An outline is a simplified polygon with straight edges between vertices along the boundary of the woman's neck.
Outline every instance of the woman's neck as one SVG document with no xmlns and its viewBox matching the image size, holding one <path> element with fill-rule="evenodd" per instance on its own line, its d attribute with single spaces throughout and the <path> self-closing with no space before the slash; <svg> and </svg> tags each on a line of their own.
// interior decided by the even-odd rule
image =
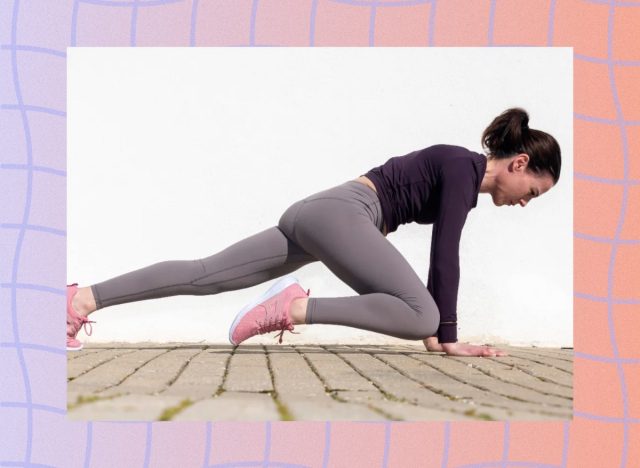
<svg viewBox="0 0 640 468">
<path fill-rule="evenodd" d="M 498 171 L 497 171 L 499 164 L 499 160 L 491 159 L 487 159 L 487 165 L 483 179 L 481 185 L 479 192 L 482 193 L 487 193 L 491 192 L 494 186 L 495 182 L 495 178 Z"/>
</svg>

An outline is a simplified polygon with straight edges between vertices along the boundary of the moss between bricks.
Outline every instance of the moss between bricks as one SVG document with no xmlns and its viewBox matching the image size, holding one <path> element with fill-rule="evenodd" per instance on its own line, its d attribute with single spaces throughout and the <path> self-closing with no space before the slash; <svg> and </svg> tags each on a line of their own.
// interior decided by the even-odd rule
<svg viewBox="0 0 640 468">
<path fill-rule="evenodd" d="M 262 345 L 263 351 L 264 351 L 268 370 L 270 377 L 272 386 L 274 389 L 274 391 L 263 392 L 270 394 L 276 406 L 278 412 L 282 421 L 294 421 L 295 419 L 286 406 L 279 400 L 278 395 L 276 390 L 275 377 L 271 364 L 271 360 L 268 353 L 266 346 Z"/>
<path fill-rule="evenodd" d="M 342 403 L 351 403 L 353 402 L 340 397 L 337 389 L 330 390 L 327 384 L 320 374 L 319 370 L 315 368 L 315 367 L 307 356 L 298 349 L 294 347 L 295 351 L 303 358 L 311 370 L 322 384 L 325 390 L 325 394 L 329 395 L 333 400 Z M 352 403 L 363 405 L 387 419 L 396 420 L 389 413 L 371 404 L 363 402 L 362 403 L 354 402 Z M 380 387 L 370 380 L 343 358 L 339 356 L 349 366 L 355 371 L 364 377 L 382 393 L 384 397 L 390 400 L 394 400 L 395 396 L 388 394 Z M 321 348 L 330 353 L 326 348 L 321 346 Z"/>
<path fill-rule="evenodd" d="M 495 419 L 488 414 L 484 413 L 478 413 L 477 414 L 476 409 L 469 409 L 464 412 L 464 415 L 470 416 L 479 419 L 483 420 L 494 421 Z"/>
<path fill-rule="evenodd" d="M 88 395 L 90 396 L 79 395 L 77 398 L 75 403 L 69 404 L 67 406 L 67 411 L 72 410 L 82 405 L 95 402 L 97 401 L 110 400 L 123 395 L 123 394 L 119 393 L 112 395 L 108 396 Z"/>
<path fill-rule="evenodd" d="M 158 419 L 160 421 L 168 421 L 172 419 L 175 415 L 182 411 L 186 408 L 194 404 L 194 402 L 187 398 L 183 400 L 177 405 L 168 408 L 164 410 Z"/>
<path fill-rule="evenodd" d="M 269 392 L 276 406 L 278 412 L 282 421 L 294 421 L 295 419 L 288 409 L 278 398 L 276 392 Z"/>
<path fill-rule="evenodd" d="M 385 391 L 382 387 L 374 382 L 361 372 L 342 356 L 323 347 L 326 351 L 331 352 L 342 360 L 356 372 L 366 379 L 376 388 L 381 392 L 386 399 L 393 401 L 417 405 L 415 401 L 402 397 L 398 397 Z M 456 401 L 460 399 L 441 390 L 427 385 L 411 377 L 405 372 L 393 365 L 377 356 L 372 356 L 387 365 L 406 377 L 418 383 L 428 389 L 447 398 L 452 401 Z M 475 407 L 464 412 L 465 415 L 473 417 L 477 419 L 494 421 L 495 419 L 488 414 L 484 413 L 477 413 Z M 336 394 L 332 393 L 332 396 L 340 401 L 347 401 L 338 397 Z M 309 365 L 319 377 L 319 375 L 315 370 L 310 362 L 308 361 Z M 372 409 L 377 410 L 370 405 L 366 405 Z M 385 416 L 390 419 L 389 415 Z M 419 361 L 426 365 L 423 361 Z"/>
<path fill-rule="evenodd" d="M 235 353 L 238 347 L 236 346 L 229 355 L 225 363 L 224 367 L 224 371 L 220 385 L 216 391 L 212 396 L 217 397 L 226 391 L 224 388 L 229 371 L 231 360 Z"/>
</svg>

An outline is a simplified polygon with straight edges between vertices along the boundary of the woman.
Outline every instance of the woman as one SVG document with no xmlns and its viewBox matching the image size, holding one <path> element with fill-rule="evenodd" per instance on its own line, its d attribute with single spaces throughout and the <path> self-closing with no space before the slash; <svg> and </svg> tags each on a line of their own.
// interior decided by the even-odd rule
<svg viewBox="0 0 640 468">
<path fill-rule="evenodd" d="M 457 342 L 456 311 L 459 276 L 459 240 L 469 210 L 476 206 L 479 192 L 490 194 L 496 206 L 526 205 L 555 186 L 560 176 L 561 158 L 559 145 L 550 134 L 528 128 L 528 114 L 522 108 L 512 108 L 497 116 L 483 133 L 481 142 L 489 151 L 487 157 L 458 146 L 438 145 L 393 158 L 355 179 L 297 201 L 286 210 L 277 225 L 238 242 L 207 258 L 188 261 L 164 261 L 82 289 L 75 283 L 67 287 L 67 350 L 77 350 L 83 347 L 76 337 L 79 329 L 92 323 L 87 317 L 95 310 L 122 303 L 176 295 L 204 295 L 245 288 L 288 274 L 311 262 L 320 261 L 360 295 L 335 298 L 310 298 L 294 277 L 286 276 L 277 282 L 262 296 L 239 312 L 229 331 L 230 342 L 236 345 L 257 334 L 281 329 L 280 343 L 285 330 L 293 331 L 295 324 L 338 324 L 377 332 L 405 339 L 422 339 L 427 349 L 457 356 L 506 356 L 505 352 L 494 348 Z M 428 281 L 426 287 L 403 256 L 385 237 L 400 225 L 414 221 L 433 225 Z"/>
</svg>

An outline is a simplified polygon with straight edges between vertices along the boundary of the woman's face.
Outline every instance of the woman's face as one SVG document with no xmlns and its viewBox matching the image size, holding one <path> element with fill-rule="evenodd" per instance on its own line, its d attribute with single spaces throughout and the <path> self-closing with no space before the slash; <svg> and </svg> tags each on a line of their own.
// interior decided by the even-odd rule
<svg viewBox="0 0 640 468">
<path fill-rule="evenodd" d="M 496 176 L 494 188 L 491 194 L 493 201 L 496 206 L 506 206 L 518 205 L 525 207 L 532 198 L 536 198 L 548 191 L 553 185 L 553 179 L 549 174 L 545 173 L 541 177 L 527 170 L 529 158 L 527 154 L 523 153 L 513 157 L 507 164 L 505 164 Z"/>
</svg>

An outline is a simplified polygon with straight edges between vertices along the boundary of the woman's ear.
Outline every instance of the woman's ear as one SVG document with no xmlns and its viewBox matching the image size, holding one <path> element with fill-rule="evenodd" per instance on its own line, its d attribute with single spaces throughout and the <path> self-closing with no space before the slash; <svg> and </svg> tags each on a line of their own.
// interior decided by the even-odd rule
<svg viewBox="0 0 640 468">
<path fill-rule="evenodd" d="M 516 156 L 512 162 L 514 169 L 514 170 L 518 170 L 522 171 L 526 170 L 527 166 L 528 166 L 529 158 L 528 154 L 524 153 L 521 153 Z"/>
</svg>

